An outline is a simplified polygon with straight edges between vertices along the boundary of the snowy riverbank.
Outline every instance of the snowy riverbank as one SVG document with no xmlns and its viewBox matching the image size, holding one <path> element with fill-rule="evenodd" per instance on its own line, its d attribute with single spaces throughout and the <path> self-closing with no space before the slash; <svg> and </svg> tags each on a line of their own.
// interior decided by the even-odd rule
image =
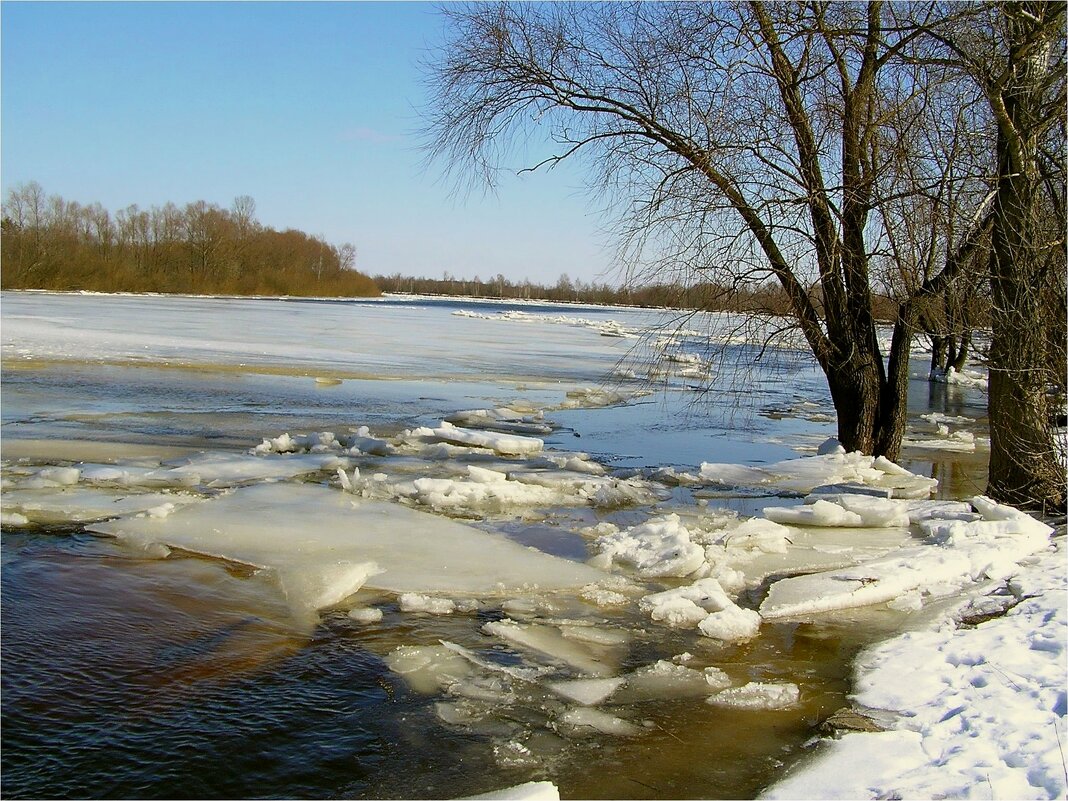
<svg viewBox="0 0 1068 801">
<path fill-rule="evenodd" d="M 852 732 L 820 744 L 817 754 L 763 794 L 764 799 L 817 798 L 954 798 L 1061 799 L 1068 793 L 1066 681 L 1068 550 L 1063 528 L 1048 549 L 1021 563 L 1015 574 L 981 594 L 974 590 L 945 609 L 924 628 L 906 633 L 865 651 L 856 663 L 854 703 L 888 727 L 886 732 Z"/>
</svg>

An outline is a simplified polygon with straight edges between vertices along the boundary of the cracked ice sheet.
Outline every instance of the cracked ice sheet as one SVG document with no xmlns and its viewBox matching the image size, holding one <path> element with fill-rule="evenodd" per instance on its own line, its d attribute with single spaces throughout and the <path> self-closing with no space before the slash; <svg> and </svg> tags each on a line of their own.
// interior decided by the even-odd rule
<svg viewBox="0 0 1068 801">
<path fill-rule="evenodd" d="M 527 548 L 506 539 L 448 519 L 387 502 L 360 501 L 347 494 L 318 485 L 298 484 L 267 484 L 235 490 L 226 496 L 179 510 L 164 518 L 130 517 L 92 526 L 90 530 L 141 543 L 154 542 L 274 570 L 291 600 L 313 610 L 336 604 L 362 586 L 397 593 L 415 592 L 483 596 L 528 591 L 579 588 L 607 577 L 594 568 Z"/>
<path fill-rule="evenodd" d="M 1034 799 L 1064 798 L 1068 790 L 1063 745 L 1068 742 L 1068 707 L 1064 684 L 1064 666 L 1068 642 L 1068 563 L 1064 537 L 1056 545 L 1022 562 L 1007 588 L 1020 602 L 1004 615 L 970 627 L 959 627 L 953 619 L 968 602 L 957 604 L 920 631 L 911 631 L 863 651 L 856 661 L 856 703 L 895 714 L 894 731 L 871 734 L 846 734 L 842 739 L 824 743 L 817 754 L 766 791 L 761 798 L 956 798 L 979 797 Z"/>
</svg>

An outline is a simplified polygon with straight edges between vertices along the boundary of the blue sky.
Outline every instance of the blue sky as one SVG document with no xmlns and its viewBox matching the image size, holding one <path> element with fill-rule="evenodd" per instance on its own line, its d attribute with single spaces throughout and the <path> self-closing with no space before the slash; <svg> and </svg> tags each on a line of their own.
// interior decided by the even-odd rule
<svg viewBox="0 0 1068 801">
<path fill-rule="evenodd" d="M 203 199 L 227 207 L 237 195 L 252 195 L 260 222 L 276 228 L 293 227 L 357 246 L 359 268 L 369 273 L 508 277 L 554 283 L 561 273 L 585 280 L 612 280 L 610 243 L 577 167 L 505 179 L 495 195 L 455 195 L 434 166 L 426 170 L 417 132 L 423 97 L 419 61 L 442 34 L 442 21 L 431 4 L 391 2 L 260 3 L 6 2 L 0 5 L 2 43 L 0 173 L 4 194 L 12 187 L 35 179 L 50 193 L 86 203 L 96 201 L 113 211 L 135 202 L 143 207 Z"/>
</svg>

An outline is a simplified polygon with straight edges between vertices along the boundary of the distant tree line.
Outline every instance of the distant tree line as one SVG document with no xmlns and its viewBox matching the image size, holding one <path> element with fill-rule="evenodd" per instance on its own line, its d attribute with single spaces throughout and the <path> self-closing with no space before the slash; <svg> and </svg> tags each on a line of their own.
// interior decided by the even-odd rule
<svg viewBox="0 0 1068 801">
<path fill-rule="evenodd" d="M 378 295 L 379 291 L 372 280 L 354 269 L 356 250 L 350 243 L 335 247 L 321 238 L 293 229 L 279 231 L 261 224 L 255 219 L 255 202 L 249 195 L 236 198 L 228 210 L 201 200 L 180 207 L 172 203 L 143 210 L 134 204 L 112 214 L 98 202 L 85 205 L 46 193 L 37 182 L 12 188 L 3 202 L 0 244 L 2 263 L 0 286 L 4 289 L 33 289 L 256 295 L 351 296 Z"/>
<path fill-rule="evenodd" d="M 709 311 L 737 311 L 781 315 L 789 313 L 789 299 L 781 287 L 771 281 L 758 285 L 740 286 L 709 283 L 656 283 L 616 286 L 607 283 L 587 282 L 563 274 L 554 285 L 539 284 L 528 281 L 514 282 L 499 274 L 485 280 L 477 276 L 471 279 L 453 277 L 447 271 L 441 279 L 407 276 L 400 274 L 373 276 L 374 282 L 383 292 L 547 301 L 662 308 L 697 309 Z M 893 322 L 898 307 L 886 297 L 883 303 L 877 304 L 881 319 Z M 814 290 L 813 301 L 819 305 L 818 292 Z"/>
</svg>

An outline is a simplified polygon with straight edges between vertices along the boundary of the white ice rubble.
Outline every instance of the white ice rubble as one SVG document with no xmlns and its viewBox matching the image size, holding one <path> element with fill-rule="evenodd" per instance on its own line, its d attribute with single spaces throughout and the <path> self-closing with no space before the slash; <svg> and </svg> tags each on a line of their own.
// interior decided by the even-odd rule
<svg viewBox="0 0 1068 801">
<path fill-rule="evenodd" d="M 480 633 L 496 644 L 486 651 L 450 643 L 397 647 L 386 661 L 417 692 L 442 695 L 434 710 L 446 725 L 477 726 L 517 704 L 561 737 L 638 737 L 648 731 L 632 705 L 675 699 L 699 699 L 724 709 L 773 711 L 798 705 L 804 689 L 790 682 L 735 681 L 720 669 L 658 660 L 639 666 L 626 663 L 633 632 L 600 619 L 557 619 L 552 593 L 562 593 L 588 610 L 634 610 L 652 625 L 680 629 L 723 643 L 752 639 L 767 621 L 810 618 L 865 604 L 915 611 L 974 588 L 1014 581 L 1021 567 L 1048 548 L 1050 529 L 1031 517 L 980 496 L 965 502 L 927 501 L 934 482 L 889 462 L 827 446 L 819 455 L 754 467 L 705 463 L 698 474 L 611 474 L 587 455 L 546 450 L 537 414 L 501 408 L 460 413 L 452 419 L 382 440 L 363 427 L 341 433 L 281 434 L 242 454 L 203 453 L 163 460 L 36 467 L 13 464 L 4 477 L 4 525 L 109 519 L 87 527 L 162 556 L 173 547 L 248 564 L 277 582 L 297 614 L 307 616 L 349 602 L 352 624 L 372 626 L 383 620 L 383 609 L 350 596 L 365 588 L 392 598 L 403 615 L 458 615 L 498 608 L 504 617 L 480 624 Z M 410 508 L 415 504 L 441 512 L 485 516 L 522 507 L 650 508 L 628 514 L 626 527 L 603 521 L 584 530 L 593 555 L 589 565 L 555 557 L 451 519 Z M 755 486 L 804 498 L 775 501 L 753 518 L 707 507 L 656 506 L 670 498 L 664 484 Z M 893 759 L 918 758 L 923 743 L 949 719 L 990 726 L 962 708 L 911 731 L 886 736 Z M 880 709 L 906 711 L 912 687 L 869 691 L 861 680 L 860 703 Z M 1027 649 L 1064 655 L 1064 614 L 1055 628 L 1035 625 Z M 1027 742 L 1012 746 L 1047 765 L 1034 787 L 1057 789 L 1049 752 Z M 1064 696 L 1032 693 L 1063 728 Z M 982 663 L 938 641 L 931 645 L 956 667 Z M 1019 585 L 1020 615 L 1039 608 Z M 1008 773 L 1003 786 L 1020 790 L 1019 773 Z M 746 590 L 764 594 L 758 609 L 751 608 Z M 875 657 L 873 676 L 890 657 Z M 992 686 L 986 673 L 973 689 Z M 997 737 L 1017 736 L 995 727 Z"/>
</svg>

